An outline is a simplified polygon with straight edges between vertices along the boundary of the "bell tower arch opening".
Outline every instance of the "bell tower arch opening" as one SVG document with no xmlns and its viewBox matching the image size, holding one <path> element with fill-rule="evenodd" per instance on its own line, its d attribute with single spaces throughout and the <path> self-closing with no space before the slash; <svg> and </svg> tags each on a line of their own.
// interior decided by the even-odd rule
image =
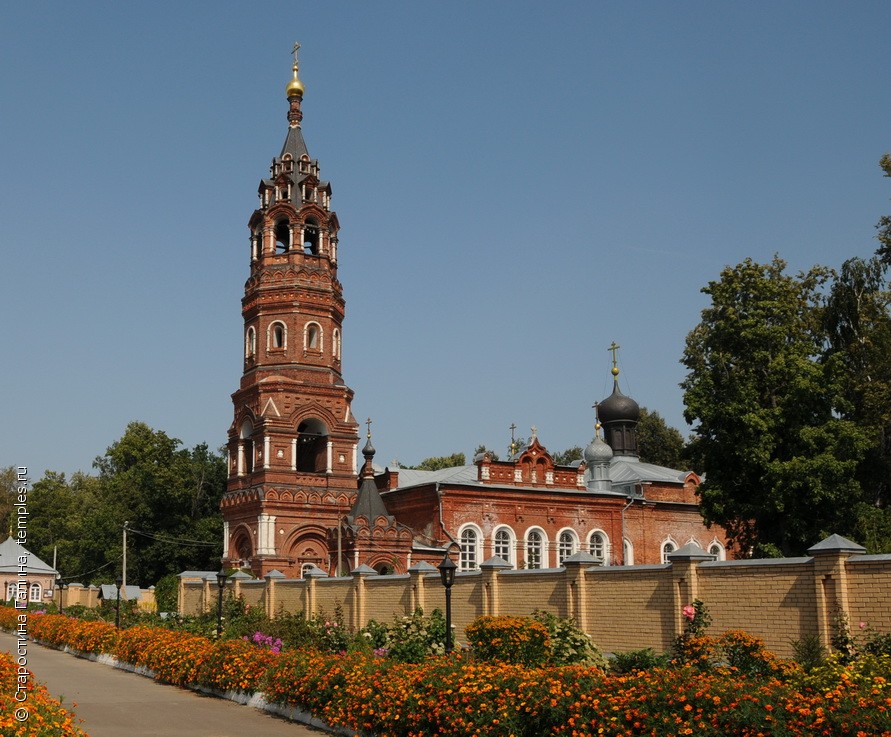
<svg viewBox="0 0 891 737">
<path fill-rule="evenodd" d="M 241 426 L 239 434 L 239 475 L 251 474 L 253 470 L 254 451 L 253 446 L 253 423 L 249 420 L 245 420 Z"/>
<path fill-rule="evenodd" d="M 289 221 L 285 218 L 280 218 L 275 221 L 274 230 L 276 254 L 286 253 L 291 249 L 291 231 Z"/>
<path fill-rule="evenodd" d="M 308 217 L 304 226 L 303 243 L 304 251 L 306 255 L 319 255 L 320 229 L 318 220 L 314 217 Z"/>
<path fill-rule="evenodd" d="M 329 433 L 327 427 L 322 421 L 316 418 L 301 421 L 297 429 L 296 471 L 306 473 L 325 473 L 328 467 L 327 458 L 328 439 Z"/>
</svg>

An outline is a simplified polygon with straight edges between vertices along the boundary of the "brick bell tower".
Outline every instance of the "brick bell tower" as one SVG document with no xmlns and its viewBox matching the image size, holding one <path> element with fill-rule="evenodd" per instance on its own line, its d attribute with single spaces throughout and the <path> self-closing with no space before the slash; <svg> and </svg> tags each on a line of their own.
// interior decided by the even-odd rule
<svg viewBox="0 0 891 737">
<path fill-rule="evenodd" d="M 259 577 L 276 568 L 290 577 L 299 577 L 310 563 L 328 571 L 332 566 L 326 534 L 351 507 L 356 498 L 358 426 L 350 411 L 353 393 L 341 376 L 341 345 L 345 303 L 337 276 L 338 218 L 330 208 L 331 184 L 320 180 L 318 162 L 309 157 L 301 128 L 304 87 L 298 76 L 298 43 L 294 46 L 293 77 L 285 89 L 288 102 L 288 132 L 280 155 L 272 160 L 270 178 L 260 181 L 259 207 L 250 217 L 250 273 L 242 300 L 244 367 L 239 389 L 233 394 L 234 420 L 228 432 L 228 487 L 221 504 L 224 521 L 224 565 L 248 568 Z"/>
</svg>

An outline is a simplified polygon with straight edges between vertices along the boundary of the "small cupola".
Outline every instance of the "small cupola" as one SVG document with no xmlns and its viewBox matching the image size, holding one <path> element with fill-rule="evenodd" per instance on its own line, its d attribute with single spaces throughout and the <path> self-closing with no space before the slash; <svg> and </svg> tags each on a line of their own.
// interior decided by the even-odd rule
<svg viewBox="0 0 891 737">
<path fill-rule="evenodd" d="M 635 400 L 623 394 L 619 388 L 618 378 L 619 372 L 616 355 L 619 347 L 614 341 L 609 349 L 613 354 L 613 365 L 611 371 L 614 381 L 613 390 L 610 396 L 597 404 L 597 418 L 604 431 L 606 444 L 610 446 L 615 455 L 638 457 L 636 427 L 640 417 L 640 407 Z"/>
</svg>

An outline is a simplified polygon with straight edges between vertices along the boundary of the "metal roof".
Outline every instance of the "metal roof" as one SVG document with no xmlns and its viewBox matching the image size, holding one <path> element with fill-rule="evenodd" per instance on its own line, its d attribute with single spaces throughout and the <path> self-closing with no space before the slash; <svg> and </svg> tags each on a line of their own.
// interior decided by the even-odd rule
<svg viewBox="0 0 891 737">
<path fill-rule="evenodd" d="M 0 544 L 0 573 L 17 573 L 21 570 L 19 566 L 19 556 L 27 555 L 27 564 L 24 573 L 57 576 L 58 572 L 43 561 L 36 555 L 17 543 L 12 537 L 9 537 Z"/>
</svg>

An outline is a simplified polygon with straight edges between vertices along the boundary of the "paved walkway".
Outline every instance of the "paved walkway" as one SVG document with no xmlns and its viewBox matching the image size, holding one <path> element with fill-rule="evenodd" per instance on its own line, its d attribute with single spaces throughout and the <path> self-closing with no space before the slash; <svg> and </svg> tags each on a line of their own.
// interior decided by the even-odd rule
<svg viewBox="0 0 891 737">
<path fill-rule="evenodd" d="M 227 700 L 199 695 L 192 691 L 158 683 L 148 678 L 28 642 L 28 669 L 69 709 L 75 703 L 74 712 L 82 721 L 82 728 L 92 737 L 243 737 L 250 734 L 259 737 L 324 737 L 325 733 Z M 0 651 L 15 653 L 15 641 L 12 635 L 0 631 Z"/>
</svg>

